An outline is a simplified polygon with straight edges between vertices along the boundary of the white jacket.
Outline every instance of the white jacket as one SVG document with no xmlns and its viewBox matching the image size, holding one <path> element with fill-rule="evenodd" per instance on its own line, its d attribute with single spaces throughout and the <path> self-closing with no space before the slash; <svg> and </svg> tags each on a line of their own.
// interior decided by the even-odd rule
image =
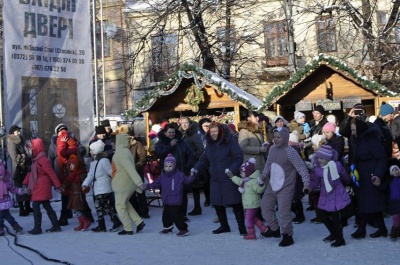
<svg viewBox="0 0 400 265">
<path fill-rule="evenodd" d="M 93 190 L 93 194 L 96 195 L 104 194 L 113 192 L 111 185 L 111 181 L 112 167 L 110 161 L 106 158 L 102 158 L 99 160 L 95 160 L 90 163 L 90 169 L 87 176 L 81 186 L 90 186 L 94 182 Z M 95 168 L 96 168 L 96 172 L 95 173 Z M 97 168 L 96 167 L 97 163 Z"/>
</svg>

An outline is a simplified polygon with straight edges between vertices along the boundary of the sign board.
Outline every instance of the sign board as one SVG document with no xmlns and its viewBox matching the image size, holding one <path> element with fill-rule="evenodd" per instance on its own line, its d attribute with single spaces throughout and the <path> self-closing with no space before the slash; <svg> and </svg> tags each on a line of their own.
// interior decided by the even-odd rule
<svg viewBox="0 0 400 265">
<path fill-rule="evenodd" d="M 343 105 L 343 109 L 349 109 L 353 108 L 354 105 L 358 103 L 362 103 L 361 98 L 359 97 L 353 97 L 349 98 L 343 98 L 342 101 Z"/>
<path fill-rule="evenodd" d="M 4 96 L 5 124 L 7 128 L 16 125 L 23 127 L 24 133 L 29 133 L 29 137 L 45 137 L 49 138 L 54 130 L 54 124 L 64 123 L 76 134 L 80 133 L 80 140 L 84 142 L 89 141 L 94 129 L 93 118 L 94 114 L 93 101 L 92 62 L 90 12 L 90 1 L 86 0 L 50 1 L 8 0 L 3 2 L 3 39 L 4 77 Z"/>
<path fill-rule="evenodd" d="M 312 109 L 312 102 L 309 100 L 302 100 L 298 102 L 295 106 L 295 110 L 298 111 L 311 111 Z"/>
<path fill-rule="evenodd" d="M 316 101 L 316 105 L 322 105 L 326 111 L 335 110 L 340 110 L 342 109 L 341 105 L 341 101 L 336 99 L 332 100 L 326 99 L 322 100 L 318 100 Z"/>
</svg>

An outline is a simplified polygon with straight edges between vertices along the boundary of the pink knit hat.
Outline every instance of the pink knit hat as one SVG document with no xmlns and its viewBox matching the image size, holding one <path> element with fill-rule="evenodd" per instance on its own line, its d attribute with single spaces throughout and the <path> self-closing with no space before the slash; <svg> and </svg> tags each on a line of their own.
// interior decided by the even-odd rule
<svg viewBox="0 0 400 265">
<path fill-rule="evenodd" d="M 325 132 L 331 132 L 335 133 L 336 129 L 336 127 L 335 123 L 329 122 L 327 122 L 323 127 L 322 131 Z"/>
<path fill-rule="evenodd" d="M 255 170 L 255 165 L 256 161 L 255 158 L 250 158 L 247 162 L 241 165 L 240 170 L 240 171 L 245 173 L 245 177 L 248 177 L 254 173 L 256 169 Z"/>
</svg>

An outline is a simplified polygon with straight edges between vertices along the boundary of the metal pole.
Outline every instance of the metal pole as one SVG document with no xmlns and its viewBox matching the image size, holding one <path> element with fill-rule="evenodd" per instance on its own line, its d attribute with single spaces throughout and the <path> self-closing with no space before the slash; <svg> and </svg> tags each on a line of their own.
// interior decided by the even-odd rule
<svg viewBox="0 0 400 265">
<path fill-rule="evenodd" d="M 3 96 L 2 77 L 3 69 L 0 68 L 0 130 L 1 132 L 0 133 L 1 141 L 0 139 L 1 145 L 1 160 L 5 162 L 5 140 L 6 128 L 4 127 L 3 118 Z M 3 56 L 0 56 L 0 67 L 3 65 L 2 62 Z"/>
<path fill-rule="evenodd" d="M 104 119 L 106 119 L 106 96 L 105 75 L 105 71 L 104 52 L 104 34 L 103 15 L 103 5 L 102 0 L 100 0 L 100 9 L 101 27 L 101 47 L 102 65 L 102 83 L 103 101 L 103 105 Z"/>
<path fill-rule="evenodd" d="M 96 28 L 96 0 L 92 0 L 92 21 L 93 41 L 93 51 L 94 71 L 94 78 L 95 94 L 95 98 L 96 104 L 95 102 L 97 126 L 98 125 L 100 124 L 99 107 L 98 83 L 98 77 L 97 75 L 98 71 L 97 50 Z"/>
</svg>

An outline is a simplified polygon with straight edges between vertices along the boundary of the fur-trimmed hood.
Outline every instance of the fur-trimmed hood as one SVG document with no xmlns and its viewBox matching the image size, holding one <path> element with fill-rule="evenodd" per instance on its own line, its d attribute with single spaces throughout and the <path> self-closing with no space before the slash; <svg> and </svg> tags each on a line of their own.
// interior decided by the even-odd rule
<svg viewBox="0 0 400 265">
<path fill-rule="evenodd" d="M 166 131 L 162 130 L 161 131 L 157 133 L 157 136 L 159 140 L 160 141 L 168 143 L 173 139 L 168 138 L 165 134 L 164 132 Z M 175 129 L 175 135 L 174 139 L 178 139 L 176 140 L 181 141 L 183 136 L 181 132 L 177 129 Z"/>
<path fill-rule="evenodd" d="M 255 123 L 251 121 L 241 121 L 238 125 L 238 131 L 240 132 L 241 129 L 245 129 L 249 131 L 249 132 L 256 133 L 261 133 L 259 126 Z"/>
<path fill-rule="evenodd" d="M 22 141 L 22 140 L 21 136 L 13 135 L 15 134 L 11 134 L 7 136 L 8 141 L 9 141 L 15 144 L 16 145 L 20 144 Z"/>
</svg>

